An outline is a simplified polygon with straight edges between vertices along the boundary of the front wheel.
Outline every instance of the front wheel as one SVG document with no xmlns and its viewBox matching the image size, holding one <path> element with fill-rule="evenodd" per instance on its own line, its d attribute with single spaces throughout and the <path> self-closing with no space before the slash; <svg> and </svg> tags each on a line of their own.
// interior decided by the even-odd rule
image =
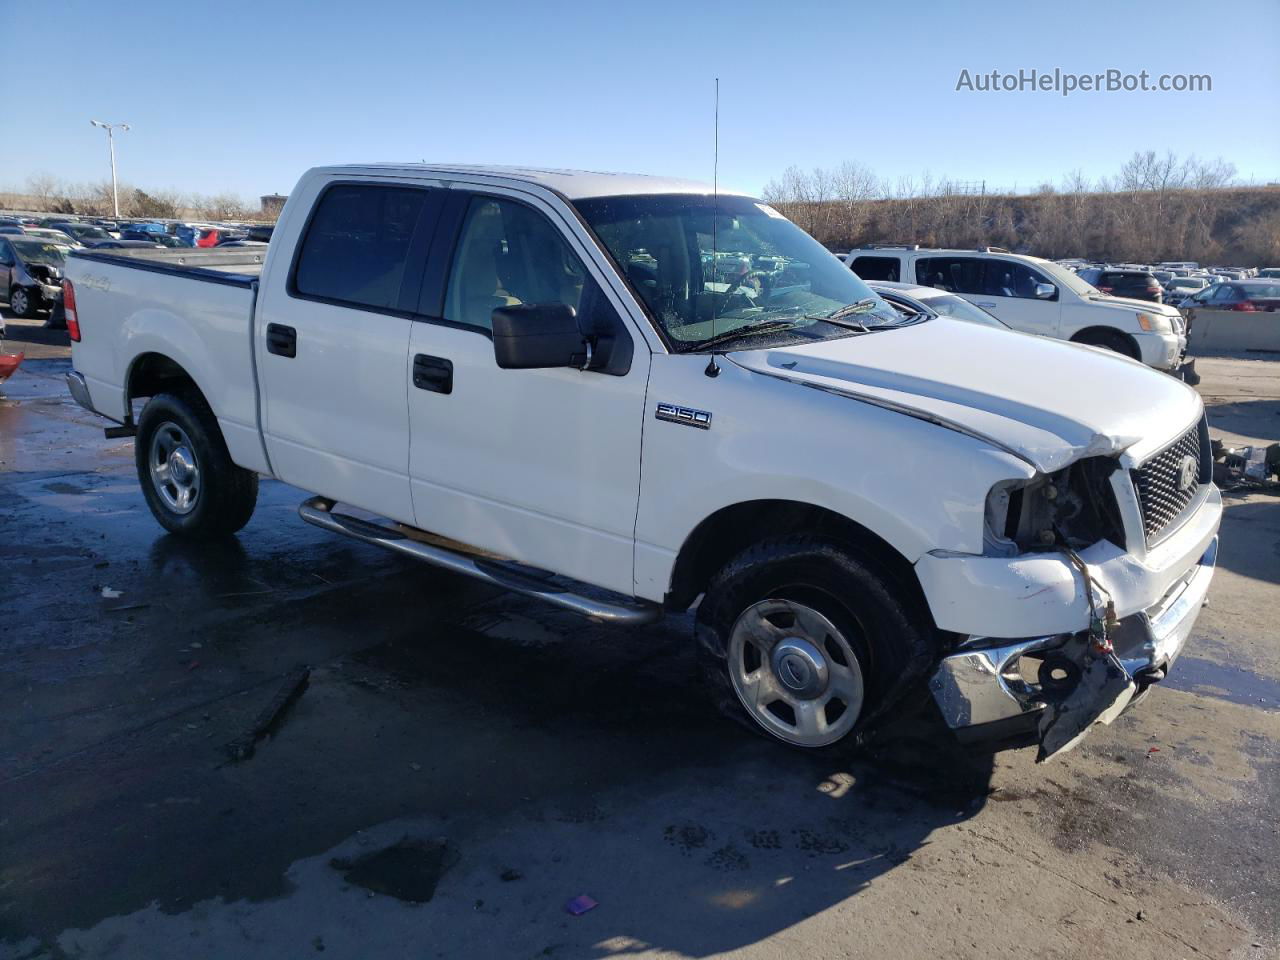
<svg viewBox="0 0 1280 960">
<path fill-rule="evenodd" d="M 135 458 L 139 480 L 148 506 L 159 523 L 172 533 L 193 538 L 210 538 L 230 535 L 245 526 L 255 509 L 258 490 L 258 475 L 233 463 L 213 414 L 201 395 L 193 392 L 158 394 L 147 403 L 139 419 L 135 445 Z"/>
<path fill-rule="evenodd" d="M 1131 338 L 1118 331 L 1094 330 L 1080 336 L 1076 342 L 1103 348 L 1135 360 L 1141 360 L 1140 355 Z"/>
<path fill-rule="evenodd" d="M 27 289 L 16 285 L 10 292 L 9 305 L 12 312 L 20 318 L 28 318 L 35 315 L 37 300 Z"/>
<path fill-rule="evenodd" d="M 931 630 L 899 584 L 879 572 L 875 564 L 846 545 L 815 537 L 797 536 L 764 541 L 746 550 L 715 576 L 698 610 L 697 631 L 701 669 L 721 711 L 754 730 L 768 734 L 792 746 L 812 750 L 859 743 L 874 721 L 899 700 L 932 656 Z"/>
</svg>

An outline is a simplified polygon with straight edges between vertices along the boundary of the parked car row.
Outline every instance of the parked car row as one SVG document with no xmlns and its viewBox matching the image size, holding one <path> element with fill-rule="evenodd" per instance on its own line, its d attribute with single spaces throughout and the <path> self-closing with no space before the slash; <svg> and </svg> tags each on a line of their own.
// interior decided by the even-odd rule
<svg viewBox="0 0 1280 960">
<path fill-rule="evenodd" d="M 1182 306 L 1190 298 L 1221 283 L 1248 280 L 1256 277 L 1280 279 L 1280 268 L 1213 267 L 1203 268 L 1194 261 L 1165 262 L 1154 265 L 1126 264 L 1099 264 L 1077 259 L 1056 261 L 1061 265 L 1076 272 L 1088 282 L 1105 293 Z"/>
<path fill-rule="evenodd" d="M 209 247 L 242 242 L 264 243 L 269 241 L 272 229 L 270 224 L 191 223 L 180 221 L 118 221 L 103 219 L 87 219 L 65 214 L 40 218 L 16 215 L 0 215 L 0 234 L 21 234 L 44 230 L 57 231 L 77 245 L 92 247 L 117 241 L 140 241 L 166 247 Z"/>
<path fill-rule="evenodd" d="M 123 249 L 264 246 L 270 239 L 273 225 L 195 224 L 178 221 L 133 221 L 84 218 L 63 214 L 40 217 L 11 214 L 0 217 L 0 297 L 18 317 L 31 317 L 43 312 L 49 314 L 49 325 L 60 327 L 64 325 L 61 309 L 61 276 L 66 257 L 73 249 L 119 250 Z"/>
</svg>

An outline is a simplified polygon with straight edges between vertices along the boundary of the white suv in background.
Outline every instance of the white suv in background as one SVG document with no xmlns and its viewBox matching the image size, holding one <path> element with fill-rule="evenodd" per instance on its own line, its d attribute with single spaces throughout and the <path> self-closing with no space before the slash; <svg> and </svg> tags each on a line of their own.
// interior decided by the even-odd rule
<svg viewBox="0 0 1280 960">
<path fill-rule="evenodd" d="M 850 251 L 841 258 L 863 280 L 912 282 L 962 295 L 1016 330 L 1108 348 L 1163 371 L 1174 372 L 1181 366 L 1186 345 L 1184 321 L 1177 309 L 1151 302 L 1108 296 L 1055 262 L 990 247 L 975 250 L 927 249 L 916 246 L 871 246 Z"/>
</svg>

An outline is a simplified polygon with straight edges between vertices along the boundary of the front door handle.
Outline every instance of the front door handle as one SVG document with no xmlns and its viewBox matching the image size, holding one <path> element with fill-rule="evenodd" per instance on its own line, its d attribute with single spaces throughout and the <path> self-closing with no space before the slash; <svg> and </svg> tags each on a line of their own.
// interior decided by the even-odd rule
<svg viewBox="0 0 1280 960">
<path fill-rule="evenodd" d="M 288 358 L 296 358 L 296 329 L 290 326 L 271 323 L 267 325 L 266 334 L 267 349 L 269 353 Z"/>
<path fill-rule="evenodd" d="M 416 388 L 447 395 L 451 393 L 453 380 L 453 366 L 451 360 L 417 353 L 413 359 L 413 383 Z"/>
<path fill-rule="evenodd" d="M 985 308 L 993 308 L 997 305 L 993 302 L 987 302 L 975 301 L 975 305 Z"/>
</svg>

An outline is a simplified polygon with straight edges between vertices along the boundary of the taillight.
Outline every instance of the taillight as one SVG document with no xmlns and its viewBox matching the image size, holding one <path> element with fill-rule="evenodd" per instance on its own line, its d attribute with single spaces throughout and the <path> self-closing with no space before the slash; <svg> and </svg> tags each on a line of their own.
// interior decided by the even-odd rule
<svg viewBox="0 0 1280 960">
<path fill-rule="evenodd" d="M 63 279 L 63 306 L 67 328 L 70 339 L 74 342 L 80 342 L 81 334 L 79 326 L 74 287 L 70 279 Z"/>
<path fill-rule="evenodd" d="M 1246 300 L 1233 305 L 1231 309 L 1235 311 L 1248 312 L 1256 312 L 1258 308 L 1251 300 Z"/>
</svg>

